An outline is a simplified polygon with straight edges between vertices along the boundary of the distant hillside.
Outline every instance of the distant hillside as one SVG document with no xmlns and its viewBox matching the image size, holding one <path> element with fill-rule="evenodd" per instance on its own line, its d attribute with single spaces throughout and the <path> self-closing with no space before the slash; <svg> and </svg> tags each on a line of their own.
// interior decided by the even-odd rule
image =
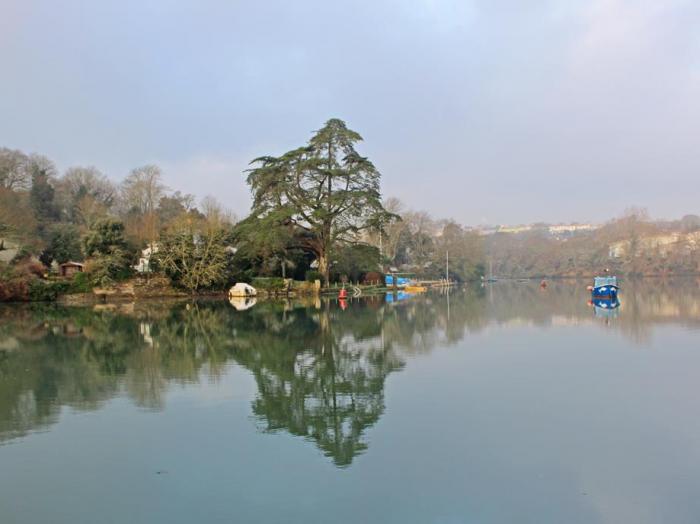
<svg viewBox="0 0 700 524">
<path fill-rule="evenodd" d="M 492 262 L 494 275 L 503 277 L 588 276 L 598 273 L 605 267 L 621 275 L 647 275 L 700 274 L 700 217 L 692 215 L 676 221 L 655 222 L 648 220 L 644 214 L 634 212 L 596 228 L 584 228 L 562 235 L 559 228 L 553 230 L 548 227 L 530 227 L 514 232 L 496 232 L 486 236 L 485 246 L 487 259 Z"/>
</svg>

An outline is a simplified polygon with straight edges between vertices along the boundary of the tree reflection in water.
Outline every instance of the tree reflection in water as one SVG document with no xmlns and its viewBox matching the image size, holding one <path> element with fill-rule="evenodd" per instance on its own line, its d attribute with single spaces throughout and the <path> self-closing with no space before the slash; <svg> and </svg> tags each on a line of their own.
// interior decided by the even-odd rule
<svg viewBox="0 0 700 524">
<path fill-rule="evenodd" d="M 217 380 L 232 362 L 252 372 L 258 390 L 251 406 L 261 432 L 285 432 L 311 440 L 339 467 L 347 466 L 367 448 L 366 430 L 378 421 L 385 409 L 384 388 L 387 375 L 404 367 L 410 355 L 453 344 L 490 324 L 528 323 L 544 327 L 555 324 L 597 322 L 586 303 L 585 282 L 560 282 L 543 291 L 536 285 L 509 283 L 445 295 L 436 292 L 391 304 L 379 296 L 352 302 L 344 312 L 333 300 L 314 303 L 260 302 L 251 309 L 238 311 L 225 302 L 83 308 L 52 306 L 3 306 L 0 310 L 0 443 L 47 427 L 57 421 L 61 409 L 94 410 L 113 397 L 126 395 L 141 408 L 163 410 L 169 385 L 195 383 L 202 378 Z M 655 323 L 678 322 L 696 328 L 700 323 L 700 293 L 697 280 L 680 284 L 645 281 L 624 285 L 620 315 L 609 324 L 643 345 Z"/>
</svg>

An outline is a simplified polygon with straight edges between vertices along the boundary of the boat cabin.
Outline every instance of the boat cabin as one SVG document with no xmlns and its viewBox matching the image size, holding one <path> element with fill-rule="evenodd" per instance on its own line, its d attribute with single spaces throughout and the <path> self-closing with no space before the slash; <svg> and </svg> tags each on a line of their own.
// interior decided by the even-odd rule
<svg viewBox="0 0 700 524">
<path fill-rule="evenodd" d="M 613 286 L 617 287 L 617 279 L 614 275 L 610 277 L 594 277 L 594 288 L 598 288 L 606 286 Z"/>
</svg>

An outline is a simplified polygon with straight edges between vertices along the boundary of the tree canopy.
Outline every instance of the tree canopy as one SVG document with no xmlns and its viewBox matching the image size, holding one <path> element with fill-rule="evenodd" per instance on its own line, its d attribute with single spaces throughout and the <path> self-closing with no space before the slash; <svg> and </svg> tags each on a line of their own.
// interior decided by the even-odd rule
<svg viewBox="0 0 700 524">
<path fill-rule="evenodd" d="M 264 156 L 251 161 L 255 167 L 249 171 L 247 180 L 253 194 L 253 216 L 266 221 L 270 226 L 285 227 L 303 233 L 295 235 L 300 248 L 314 254 L 318 261 L 319 270 L 327 285 L 329 280 L 329 252 L 336 243 L 356 243 L 361 231 L 380 228 L 394 216 L 382 206 L 380 190 L 380 174 L 371 161 L 357 152 L 355 145 L 363 139 L 358 133 L 348 128 L 343 120 L 331 119 L 313 135 L 307 145 L 289 151 L 278 157 Z"/>
</svg>

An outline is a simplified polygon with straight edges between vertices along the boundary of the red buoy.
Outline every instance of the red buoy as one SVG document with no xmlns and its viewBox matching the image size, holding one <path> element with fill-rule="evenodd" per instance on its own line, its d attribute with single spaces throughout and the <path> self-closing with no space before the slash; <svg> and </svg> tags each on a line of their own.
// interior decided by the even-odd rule
<svg viewBox="0 0 700 524">
<path fill-rule="evenodd" d="M 343 299 L 347 298 L 347 290 L 344 288 L 342 288 L 339 292 L 338 298 Z"/>
</svg>

